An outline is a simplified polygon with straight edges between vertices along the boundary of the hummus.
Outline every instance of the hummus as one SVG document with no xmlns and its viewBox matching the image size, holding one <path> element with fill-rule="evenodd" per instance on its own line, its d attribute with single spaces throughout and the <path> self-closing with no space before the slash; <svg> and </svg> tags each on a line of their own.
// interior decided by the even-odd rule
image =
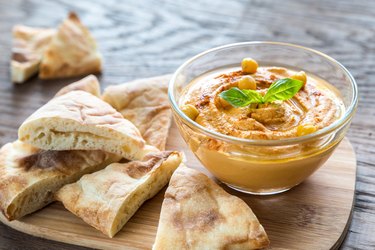
<svg viewBox="0 0 375 250">
<path fill-rule="evenodd" d="M 237 108 L 225 103 L 218 95 L 223 91 L 238 86 L 238 82 L 245 74 L 237 68 L 231 68 L 214 71 L 197 78 L 186 87 L 182 93 L 180 101 L 180 106 L 189 104 L 195 106 L 199 112 L 199 114 L 194 121 L 211 130 L 227 135 L 249 139 L 262 139 L 271 140 L 285 138 L 298 137 L 297 129 L 299 125 L 313 125 L 318 130 L 328 126 L 340 117 L 344 112 L 344 106 L 335 89 L 325 81 L 314 76 L 307 76 L 307 80 L 306 84 L 292 99 L 285 101 L 278 101 L 267 104 L 253 104 L 249 106 Z M 263 94 L 267 91 L 271 84 L 277 80 L 290 77 L 298 73 L 290 69 L 279 67 L 259 67 L 255 73 L 251 75 L 256 81 L 257 87 L 257 91 Z"/>
<path fill-rule="evenodd" d="M 273 140 L 303 136 L 299 131 L 301 126 L 310 129 L 309 134 L 328 126 L 344 114 L 344 105 L 336 89 L 325 81 L 317 77 L 303 73 L 306 84 L 290 99 L 286 101 L 278 101 L 267 104 L 254 104 L 244 107 L 233 107 L 219 96 L 220 93 L 233 87 L 238 87 L 239 80 L 243 78 L 245 74 L 238 68 L 227 68 L 217 70 L 201 76 L 195 79 L 182 90 L 179 102 L 182 111 L 191 119 L 210 130 L 231 136 L 249 139 Z M 303 143 L 274 146 L 258 146 L 250 144 L 239 144 L 210 137 L 184 125 L 180 119 L 175 119 L 183 137 L 193 152 L 208 170 L 221 181 L 234 188 L 245 192 L 261 194 L 270 194 L 284 191 L 302 182 L 327 160 L 343 137 L 325 136 Z M 250 74 L 256 82 L 256 91 L 264 95 L 272 83 L 282 78 L 289 78 L 298 74 L 295 70 L 279 67 L 258 67 L 255 73 Z"/>
</svg>

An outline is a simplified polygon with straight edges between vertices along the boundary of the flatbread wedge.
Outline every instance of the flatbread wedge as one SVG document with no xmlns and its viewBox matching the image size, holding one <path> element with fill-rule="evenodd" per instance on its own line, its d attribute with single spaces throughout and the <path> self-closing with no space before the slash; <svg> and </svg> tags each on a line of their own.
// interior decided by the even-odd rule
<svg viewBox="0 0 375 250">
<path fill-rule="evenodd" d="M 101 72 L 102 59 L 100 54 L 97 49 L 96 43 L 89 31 L 80 21 L 78 17 L 75 13 L 69 13 L 68 18 L 60 25 L 56 34 L 52 39 L 43 56 L 40 67 L 39 78 L 44 79 L 63 78 L 90 74 L 91 73 L 97 73 Z"/>
<path fill-rule="evenodd" d="M 23 83 L 38 72 L 41 59 L 43 54 L 52 38 L 57 31 L 54 29 L 40 28 L 36 28 L 20 25 L 15 25 L 12 31 L 13 40 L 12 51 L 12 57 L 10 66 L 11 68 L 11 78 L 12 82 L 17 83 Z"/>
<path fill-rule="evenodd" d="M 120 112 L 124 117 L 132 122 L 138 128 L 146 142 L 151 145 L 156 147 L 160 150 L 165 150 L 168 133 L 172 119 L 172 114 L 168 102 L 168 83 L 171 75 L 165 75 L 167 76 L 156 77 L 137 80 L 123 84 L 110 86 L 105 90 L 102 98 Z"/>
<path fill-rule="evenodd" d="M 100 85 L 98 80 L 96 76 L 92 75 L 89 75 L 76 82 L 70 84 L 64 87 L 59 91 L 56 93 L 55 97 L 60 96 L 72 91 L 77 90 L 81 90 L 89 93 L 95 96 L 100 98 L 101 94 L 100 93 Z"/>
<path fill-rule="evenodd" d="M 144 155 L 151 151 L 157 151 L 156 148 L 146 145 L 137 128 L 107 103 L 89 93 L 79 90 L 77 91 L 72 91 L 61 96 L 55 97 L 24 121 L 18 131 L 19 140 L 45 150 L 101 150 L 123 156 L 125 158 L 133 160 L 142 159 Z"/>
<path fill-rule="evenodd" d="M 103 170 L 82 177 L 78 182 L 71 184 L 65 186 L 56 193 L 57 200 L 61 201 L 67 209 L 84 220 L 85 222 L 106 234 L 107 236 L 112 237 L 117 233 L 145 201 L 151 198 L 159 192 L 168 182 L 174 170 L 178 167 L 181 162 L 181 154 L 177 152 L 168 152 L 164 151 L 153 154 L 149 154 L 144 161 L 135 161 L 127 163 L 115 163 L 110 165 Z"/>
<path fill-rule="evenodd" d="M 45 151 L 19 141 L 6 144 L 0 151 L 0 208 L 5 216 L 10 220 L 16 219 L 40 209 L 54 200 L 53 196 L 56 191 L 66 184 L 77 181 L 82 175 L 96 171 L 105 167 L 109 164 L 120 160 L 121 156 L 119 156 L 101 151 Z M 96 77 L 91 75 L 69 85 L 60 90 L 56 95 L 57 96 L 79 89 L 100 96 L 100 87 Z"/>
<path fill-rule="evenodd" d="M 81 176 L 101 169 L 105 167 L 109 164 L 118 161 L 121 157 L 101 151 L 44 151 L 16 140 L 15 142 L 4 145 L 0 150 L 0 209 L 8 220 L 14 220 L 40 209 L 54 201 L 54 193 L 66 184 L 77 181 Z"/>
<path fill-rule="evenodd" d="M 164 249 L 162 250 L 175 249 L 257 249 L 269 246 L 269 240 L 261 224 L 246 203 L 239 198 L 229 194 L 205 175 L 196 170 L 181 165 L 174 173 L 167 188 L 162 206 L 158 229 L 155 242 L 153 246 L 153 250 Z"/>
</svg>

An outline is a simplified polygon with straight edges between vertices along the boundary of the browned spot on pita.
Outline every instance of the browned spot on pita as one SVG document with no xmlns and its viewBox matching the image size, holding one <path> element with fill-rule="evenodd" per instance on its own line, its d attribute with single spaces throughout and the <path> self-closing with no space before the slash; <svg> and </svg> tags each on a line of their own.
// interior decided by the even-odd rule
<svg viewBox="0 0 375 250">
<path fill-rule="evenodd" d="M 80 164 L 87 161 L 79 151 L 56 151 L 50 150 L 46 151 L 41 149 L 39 152 L 27 156 L 22 158 L 16 159 L 16 161 L 20 167 L 25 169 L 26 172 L 33 168 L 43 169 L 47 169 L 52 168 L 61 172 L 65 174 L 68 174 L 78 168 L 80 168 Z M 95 156 L 102 159 L 93 159 L 99 161 L 104 160 L 105 156 L 104 152 L 96 151 L 98 152 Z"/>
<path fill-rule="evenodd" d="M 146 159 L 149 158 L 149 159 L 143 162 L 136 161 L 134 162 L 130 162 L 128 166 L 125 170 L 126 172 L 131 178 L 138 179 L 142 177 L 152 170 L 153 168 L 157 168 L 164 160 L 168 158 L 168 156 L 173 152 L 171 151 L 164 151 L 166 152 L 157 153 L 148 155 Z"/>
<path fill-rule="evenodd" d="M 28 62 L 29 61 L 26 55 L 22 53 L 19 53 L 16 52 L 12 53 L 12 60 L 22 63 L 24 62 Z"/>
<path fill-rule="evenodd" d="M 197 214 L 193 217 L 186 218 L 184 222 L 184 227 L 185 229 L 189 229 L 200 230 L 206 232 L 210 231 L 216 224 L 224 220 L 224 219 L 219 213 L 216 209 L 212 209 L 208 211 L 202 211 L 201 213 Z"/>
<path fill-rule="evenodd" d="M 78 16 L 75 12 L 71 12 L 68 14 L 68 18 L 70 19 L 74 19 L 74 20 L 79 22 L 80 21 Z"/>
<path fill-rule="evenodd" d="M 77 155 L 73 154 L 69 151 L 46 151 L 42 150 L 38 153 L 34 154 L 21 158 L 17 160 L 20 166 L 21 167 L 29 171 L 32 167 L 44 169 L 53 167 L 56 168 L 60 168 L 71 165 L 73 161 L 74 162 L 83 159 Z"/>
<path fill-rule="evenodd" d="M 203 211 L 193 217 L 183 218 L 181 213 L 175 213 L 170 217 L 172 218 L 172 222 L 175 228 L 182 231 L 187 230 L 198 230 L 204 232 L 208 232 L 212 230 L 217 224 L 221 223 L 226 219 L 221 215 L 214 209 L 211 210 L 207 211 Z"/>
</svg>

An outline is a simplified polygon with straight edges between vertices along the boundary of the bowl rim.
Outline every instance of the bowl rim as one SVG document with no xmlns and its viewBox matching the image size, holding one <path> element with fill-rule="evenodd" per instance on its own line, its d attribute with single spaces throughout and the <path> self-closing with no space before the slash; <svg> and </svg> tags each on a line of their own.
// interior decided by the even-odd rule
<svg viewBox="0 0 375 250">
<path fill-rule="evenodd" d="M 183 63 L 173 74 L 169 82 L 168 89 L 168 96 L 170 104 L 172 108 L 182 120 L 187 125 L 191 128 L 197 130 L 202 133 L 213 138 L 236 144 L 266 146 L 282 146 L 306 142 L 331 133 L 349 123 L 355 113 L 358 103 L 358 89 L 356 81 L 349 71 L 339 62 L 331 57 L 319 51 L 303 46 L 289 43 L 268 41 L 253 41 L 249 42 L 233 43 L 209 49 L 192 57 Z M 316 54 L 337 65 L 344 73 L 349 78 L 353 92 L 353 96 L 349 107 L 345 110 L 345 114 L 337 120 L 328 126 L 313 133 L 299 137 L 276 139 L 267 140 L 269 139 L 248 139 L 226 135 L 206 128 L 192 120 L 182 112 L 176 101 L 173 91 L 176 80 L 181 71 L 188 65 L 194 61 L 210 53 L 238 46 L 258 45 L 263 44 L 281 46 L 286 46 L 308 51 Z"/>
</svg>

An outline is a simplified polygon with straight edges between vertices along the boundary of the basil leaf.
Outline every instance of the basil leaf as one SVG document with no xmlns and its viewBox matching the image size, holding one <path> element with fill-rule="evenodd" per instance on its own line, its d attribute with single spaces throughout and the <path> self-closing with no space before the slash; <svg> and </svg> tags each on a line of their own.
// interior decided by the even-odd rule
<svg viewBox="0 0 375 250">
<path fill-rule="evenodd" d="M 282 101 L 287 100 L 293 97 L 303 86 L 303 82 L 298 80 L 288 78 L 284 78 L 272 83 L 264 97 L 258 92 L 254 90 L 246 90 L 248 89 L 240 90 L 239 88 L 235 87 L 220 93 L 219 96 L 229 103 L 235 107 L 244 107 L 249 105 L 253 103 L 268 103 L 279 100 Z"/>
<path fill-rule="evenodd" d="M 303 82 L 298 80 L 288 78 L 284 78 L 272 83 L 266 94 L 263 98 L 263 102 L 266 103 L 272 102 L 278 100 L 287 100 L 291 98 L 300 90 L 303 85 Z"/>
<path fill-rule="evenodd" d="M 263 96 L 258 92 L 254 90 L 249 90 L 243 89 L 245 90 L 241 90 L 250 98 L 251 102 L 249 103 L 263 103 Z"/>
<path fill-rule="evenodd" d="M 235 87 L 228 90 L 222 92 L 218 95 L 230 104 L 235 107 L 243 107 L 247 106 L 252 103 L 258 103 L 262 100 L 262 96 L 257 92 L 252 90 L 240 90 L 239 88 Z"/>
<path fill-rule="evenodd" d="M 242 107 L 246 106 L 250 104 L 250 98 L 243 92 L 239 89 L 235 87 L 228 90 L 222 92 L 218 95 L 230 104 L 235 107 Z"/>
</svg>

